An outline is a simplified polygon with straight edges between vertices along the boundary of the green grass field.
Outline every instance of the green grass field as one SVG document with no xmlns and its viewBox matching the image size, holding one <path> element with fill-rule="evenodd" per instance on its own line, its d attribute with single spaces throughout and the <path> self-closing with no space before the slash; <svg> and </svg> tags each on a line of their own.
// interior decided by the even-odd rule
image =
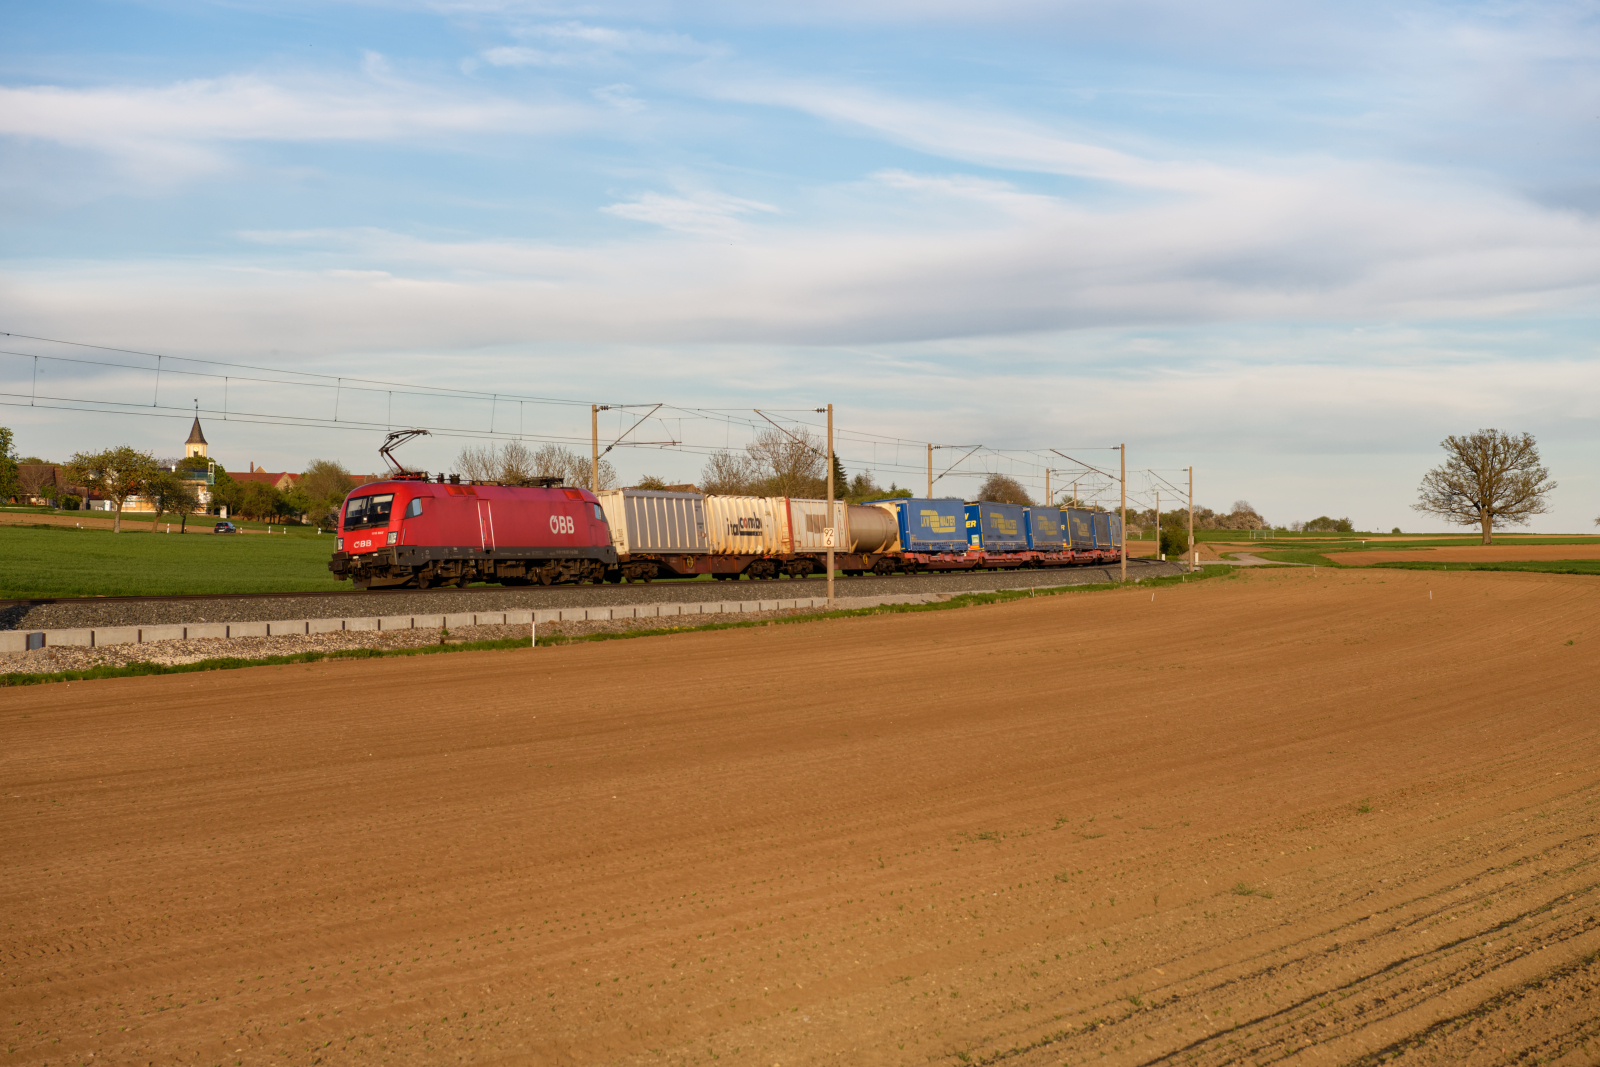
<svg viewBox="0 0 1600 1067">
<path fill-rule="evenodd" d="M 140 523 L 120 534 L 68 527 L 0 526 L 0 598 L 318 591 L 352 589 L 350 583 L 336 581 L 327 569 L 335 539 L 297 528 L 285 536 L 150 533 L 148 523 Z"/>
</svg>

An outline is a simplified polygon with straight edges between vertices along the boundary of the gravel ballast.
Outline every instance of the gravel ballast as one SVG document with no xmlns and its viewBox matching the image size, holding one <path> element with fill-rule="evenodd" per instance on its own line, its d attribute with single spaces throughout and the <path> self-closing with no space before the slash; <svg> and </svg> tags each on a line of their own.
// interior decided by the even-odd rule
<svg viewBox="0 0 1600 1067">
<path fill-rule="evenodd" d="M 543 587 L 482 586 L 461 590 L 450 589 L 359 592 L 324 595 L 86 601 L 30 604 L 22 601 L 0 609 L 0 629 L 36 630 L 204 623 L 440 614 L 510 610 L 821 597 L 826 595 L 826 581 L 821 578 L 725 582 L 709 580 Z M 1055 587 L 1116 581 L 1118 567 L 1102 566 L 835 579 L 836 596 L 887 596 Z M 1183 571 L 1178 563 L 1129 559 L 1129 579 L 1173 575 Z"/>
</svg>

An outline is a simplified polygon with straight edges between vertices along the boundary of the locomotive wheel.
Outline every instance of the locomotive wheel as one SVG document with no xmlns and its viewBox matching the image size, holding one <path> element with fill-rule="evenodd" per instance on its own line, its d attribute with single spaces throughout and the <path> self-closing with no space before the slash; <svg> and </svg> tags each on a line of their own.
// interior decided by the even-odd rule
<svg viewBox="0 0 1600 1067">
<path fill-rule="evenodd" d="M 418 574 L 416 578 L 417 588 L 423 590 L 428 589 L 432 583 L 431 576 L 424 574 Z"/>
</svg>

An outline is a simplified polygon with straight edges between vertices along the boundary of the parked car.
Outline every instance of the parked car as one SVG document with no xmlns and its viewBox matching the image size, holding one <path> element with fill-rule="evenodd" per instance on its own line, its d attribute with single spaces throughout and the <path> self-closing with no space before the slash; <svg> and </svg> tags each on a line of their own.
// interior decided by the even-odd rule
<svg viewBox="0 0 1600 1067">
<path fill-rule="evenodd" d="M 231 534 L 239 532 L 239 528 L 229 521 L 221 521 L 216 523 L 213 529 L 213 533 L 220 534 Z"/>
</svg>

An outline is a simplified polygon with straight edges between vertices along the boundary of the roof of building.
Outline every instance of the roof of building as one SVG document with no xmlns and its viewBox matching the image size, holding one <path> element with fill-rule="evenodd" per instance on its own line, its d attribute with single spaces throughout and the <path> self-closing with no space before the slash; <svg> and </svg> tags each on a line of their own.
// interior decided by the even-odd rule
<svg viewBox="0 0 1600 1067">
<path fill-rule="evenodd" d="M 185 444 L 196 444 L 207 445 L 208 443 L 204 437 L 198 417 L 197 416 L 194 420 L 191 432 Z"/>
</svg>

